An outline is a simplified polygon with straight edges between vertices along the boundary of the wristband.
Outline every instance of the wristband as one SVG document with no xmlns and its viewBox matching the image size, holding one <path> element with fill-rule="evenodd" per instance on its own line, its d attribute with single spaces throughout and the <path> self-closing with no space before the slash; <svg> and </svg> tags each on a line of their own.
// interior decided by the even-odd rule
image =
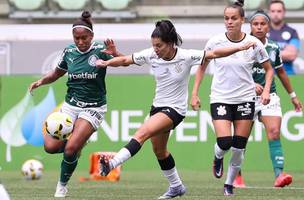
<svg viewBox="0 0 304 200">
<path fill-rule="evenodd" d="M 295 98 L 296 97 L 296 93 L 294 92 L 290 92 L 292 93 L 289 93 L 290 98 Z"/>
</svg>

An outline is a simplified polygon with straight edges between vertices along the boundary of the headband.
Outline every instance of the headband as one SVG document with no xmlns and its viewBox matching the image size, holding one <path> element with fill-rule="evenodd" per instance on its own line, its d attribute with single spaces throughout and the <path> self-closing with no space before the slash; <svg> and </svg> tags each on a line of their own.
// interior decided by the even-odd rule
<svg viewBox="0 0 304 200">
<path fill-rule="evenodd" d="M 83 28 L 88 30 L 93 33 L 93 30 L 90 28 L 84 25 L 76 25 L 72 27 L 72 30 L 76 28 Z"/>
<path fill-rule="evenodd" d="M 266 22 L 270 22 L 270 19 L 268 15 L 264 13 L 258 12 L 254 14 L 249 18 L 250 23 L 256 16 L 262 16 L 268 21 Z"/>
</svg>

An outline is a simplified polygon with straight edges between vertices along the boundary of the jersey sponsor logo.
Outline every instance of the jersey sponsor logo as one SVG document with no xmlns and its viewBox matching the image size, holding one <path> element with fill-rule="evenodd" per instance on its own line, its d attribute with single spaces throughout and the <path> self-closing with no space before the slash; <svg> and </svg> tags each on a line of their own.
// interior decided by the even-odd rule
<svg viewBox="0 0 304 200">
<path fill-rule="evenodd" d="M 245 116 L 250 114 L 252 113 L 251 104 L 249 103 L 244 104 L 246 105 L 238 105 L 237 110 L 238 111 L 242 112 L 241 113 L 241 116 Z"/>
<path fill-rule="evenodd" d="M 135 61 L 140 63 L 144 61 L 145 59 L 145 57 L 143 56 L 137 56 L 139 57 L 134 57 Z"/>
<path fill-rule="evenodd" d="M 93 73 L 84 72 L 86 73 L 73 74 L 75 73 L 68 74 L 69 79 L 96 79 L 98 74 L 99 73 L 91 72 Z"/>
<path fill-rule="evenodd" d="M 91 66 L 95 67 L 96 66 L 96 62 L 98 58 L 98 56 L 94 54 L 95 55 L 91 55 L 88 60 L 88 64 Z"/>
<path fill-rule="evenodd" d="M 191 56 L 191 59 L 194 60 L 199 60 L 203 57 L 199 56 Z"/>
<path fill-rule="evenodd" d="M 253 73 L 261 74 L 265 74 L 265 69 L 264 68 L 254 67 L 253 68 Z"/>
<path fill-rule="evenodd" d="M 217 115 L 222 116 L 227 114 L 226 107 L 221 105 L 217 107 Z"/>
</svg>

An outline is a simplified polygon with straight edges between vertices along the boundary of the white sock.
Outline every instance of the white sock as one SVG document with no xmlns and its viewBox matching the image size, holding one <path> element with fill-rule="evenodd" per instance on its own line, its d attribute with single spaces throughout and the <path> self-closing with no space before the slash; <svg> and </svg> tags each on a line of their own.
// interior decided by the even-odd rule
<svg viewBox="0 0 304 200">
<path fill-rule="evenodd" d="M 176 169 L 176 167 L 173 168 L 169 170 L 162 170 L 164 175 L 168 180 L 170 185 L 170 187 L 176 187 L 182 184 L 182 182 L 180 178 Z"/>
<path fill-rule="evenodd" d="M 131 154 L 128 149 L 124 148 L 123 148 L 109 161 L 110 169 L 114 169 L 115 168 L 123 163 L 131 157 Z"/>
<path fill-rule="evenodd" d="M 225 184 L 232 185 L 235 178 L 239 172 L 241 168 L 241 164 L 243 159 L 244 159 L 244 153 L 245 149 L 240 149 L 232 147 L 231 146 L 232 155 L 228 169 L 227 176 L 225 183 Z"/>
<path fill-rule="evenodd" d="M 217 143 L 215 143 L 214 148 L 215 155 L 218 159 L 222 159 L 224 155 L 227 151 L 223 150 L 219 147 Z"/>
</svg>

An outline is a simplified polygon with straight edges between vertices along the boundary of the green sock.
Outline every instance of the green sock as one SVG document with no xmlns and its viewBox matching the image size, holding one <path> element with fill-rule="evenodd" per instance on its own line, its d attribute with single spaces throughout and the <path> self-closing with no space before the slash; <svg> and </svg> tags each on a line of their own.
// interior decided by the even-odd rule
<svg viewBox="0 0 304 200">
<path fill-rule="evenodd" d="M 73 173 L 77 165 L 78 161 L 78 154 L 72 155 L 74 156 L 69 156 L 69 157 L 64 154 L 63 159 L 61 164 L 61 168 L 60 179 L 61 184 L 66 185 Z"/>
<path fill-rule="evenodd" d="M 280 140 L 273 140 L 268 142 L 269 146 L 270 155 L 272 162 L 275 175 L 275 177 L 277 177 L 282 173 L 284 166 L 284 159 L 283 152 Z"/>
</svg>

